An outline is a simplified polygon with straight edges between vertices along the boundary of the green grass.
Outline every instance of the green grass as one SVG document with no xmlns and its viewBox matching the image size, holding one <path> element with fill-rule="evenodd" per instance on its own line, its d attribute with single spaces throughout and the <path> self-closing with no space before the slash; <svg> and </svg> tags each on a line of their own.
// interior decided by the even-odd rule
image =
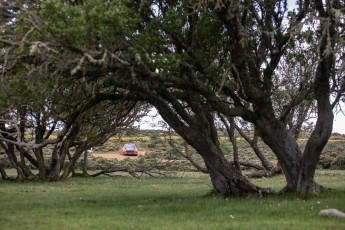
<svg viewBox="0 0 345 230">
<path fill-rule="evenodd" d="M 324 185 L 334 189 L 305 197 L 299 197 L 294 194 L 276 195 L 264 198 L 252 198 L 224 199 L 217 198 L 206 195 L 211 191 L 211 186 L 208 176 L 197 173 L 186 173 L 183 178 L 169 179 L 161 179 L 147 178 L 139 180 L 129 177 L 118 176 L 114 177 L 82 178 L 69 178 L 65 181 L 51 183 L 45 182 L 12 182 L 0 181 L 0 229 L 162 229 L 345 229 L 345 219 L 340 219 L 333 217 L 320 217 L 317 213 L 323 208 L 335 208 L 345 211 L 345 171 L 318 171 L 317 181 Z M 281 175 L 275 178 L 254 180 L 254 182 L 263 186 L 272 186 L 278 191 L 284 184 L 284 179 Z"/>
</svg>

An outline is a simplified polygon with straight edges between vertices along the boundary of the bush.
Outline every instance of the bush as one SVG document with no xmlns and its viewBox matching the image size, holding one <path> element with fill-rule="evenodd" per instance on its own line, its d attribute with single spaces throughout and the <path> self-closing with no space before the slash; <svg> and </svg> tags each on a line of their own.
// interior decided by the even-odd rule
<svg viewBox="0 0 345 230">
<path fill-rule="evenodd" d="M 331 163 L 334 159 L 335 158 L 331 156 L 324 154 L 326 155 L 321 155 L 320 157 L 319 164 L 323 169 L 327 169 L 331 167 Z"/>
<path fill-rule="evenodd" d="M 341 155 L 337 157 L 330 163 L 330 168 L 333 169 L 345 169 L 345 155 Z"/>
<path fill-rule="evenodd" d="M 0 164 L 5 168 L 11 168 L 12 167 L 10 162 L 7 156 L 2 157 L 1 155 L 0 158 Z"/>
<path fill-rule="evenodd" d="M 148 146 L 146 147 L 151 148 L 156 148 L 157 144 L 155 143 L 150 143 L 146 145 Z"/>
</svg>

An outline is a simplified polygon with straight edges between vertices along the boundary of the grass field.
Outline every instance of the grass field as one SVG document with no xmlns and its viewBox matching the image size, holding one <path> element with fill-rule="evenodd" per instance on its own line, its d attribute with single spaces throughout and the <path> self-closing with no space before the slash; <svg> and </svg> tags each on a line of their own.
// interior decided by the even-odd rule
<svg viewBox="0 0 345 230">
<path fill-rule="evenodd" d="M 169 179 L 146 178 L 139 180 L 129 177 L 120 176 L 112 177 L 82 178 L 69 178 L 64 181 L 51 183 L 47 182 L 12 182 L 0 181 L 0 229 L 163 229 L 345 229 L 345 219 L 340 219 L 333 217 L 321 217 L 317 214 L 321 209 L 330 208 L 335 208 L 345 211 L 345 171 L 326 171 L 322 170 L 317 172 L 317 181 L 321 184 L 334 189 L 306 197 L 299 197 L 294 194 L 276 195 L 264 198 L 254 198 L 222 199 L 209 196 L 211 186 L 208 175 L 197 173 L 186 173 L 182 178 Z M 264 186 L 271 186 L 278 190 L 284 185 L 284 179 L 281 175 L 273 178 L 254 180 L 255 183 Z"/>
</svg>

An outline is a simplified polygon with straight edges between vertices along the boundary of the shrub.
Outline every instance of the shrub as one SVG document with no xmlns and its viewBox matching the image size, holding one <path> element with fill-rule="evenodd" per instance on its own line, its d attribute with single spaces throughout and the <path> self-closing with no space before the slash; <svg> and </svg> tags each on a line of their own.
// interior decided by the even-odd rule
<svg viewBox="0 0 345 230">
<path fill-rule="evenodd" d="M 156 148 L 157 144 L 155 143 L 150 143 L 146 145 L 148 146 L 146 147 L 151 148 Z"/>
<path fill-rule="evenodd" d="M 334 159 L 335 158 L 329 155 L 324 154 L 320 156 L 319 164 L 323 169 L 327 169 L 330 168 L 331 164 L 331 163 Z"/>
<path fill-rule="evenodd" d="M 345 155 L 341 155 L 337 157 L 330 163 L 330 168 L 333 169 L 345 169 Z"/>
<path fill-rule="evenodd" d="M 7 156 L 3 156 L 5 157 L 0 156 L 0 164 L 5 168 L 10 168 L 11 166 L 11 164 Z"/>
</svg>

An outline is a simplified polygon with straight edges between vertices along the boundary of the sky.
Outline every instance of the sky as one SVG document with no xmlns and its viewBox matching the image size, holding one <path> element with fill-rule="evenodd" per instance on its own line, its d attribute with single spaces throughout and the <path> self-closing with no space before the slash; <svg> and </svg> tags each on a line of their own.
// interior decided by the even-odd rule
<svg viewBox="0 0 345 230">
<path fill-rule="evenodd" d="M 336 132 L 341 134 L 345 134 L 345 118 L 344 114 L 340 113 L 336 115 L 335 116 L 333 127 L 333 133 Z"/>
<path fill-rule="evenodd" d="M 140 124 L 140 128 L 143 129 L 162 129 L 162 127 L 160 123 L 161 122 L 163 121 L 159 114 L 158 113 L 154 108 L 153 110 L 151 110 L 149 114 L 141 120 Z M 337 113 L 339 114 L 335 114 L 335 116 L 333 126 L 333 133 L 336 133 L 345 134 L 345 117 L 343 113 Z"/>
</svg>

